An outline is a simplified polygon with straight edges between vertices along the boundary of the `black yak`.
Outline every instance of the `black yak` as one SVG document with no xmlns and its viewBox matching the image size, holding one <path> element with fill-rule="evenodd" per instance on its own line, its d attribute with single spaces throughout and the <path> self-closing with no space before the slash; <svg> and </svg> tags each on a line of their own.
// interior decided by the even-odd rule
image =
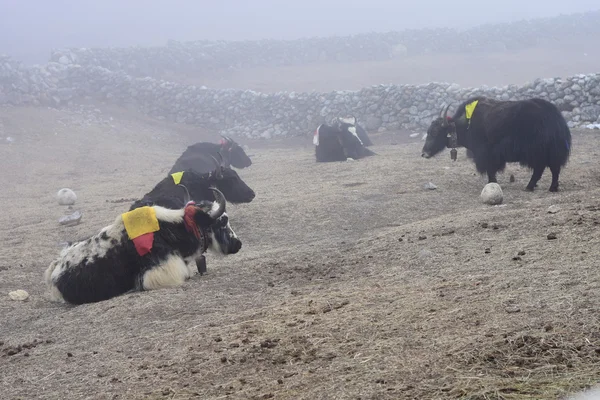
<svg viewBox="0 0 600 400">
<path fill-rule="evenodd" d="M 373 144 L 365 129 L 358 123 L 356 117 L 352 116 L 352 117 L 334 119 L 332 125 L 335 125 L 336 120 L 342 121 L 346 121 L 348 123 L 352 124 L 356 128 L 356 132 L 364 147 L 372 146 Z"/>
<path fill-rule="evenodd" d="M 552 174 L 552 180 L 549 191 L 558 192 L 560 168 L 565 166 L 569 158 L 571 150 L 571 133 L 566 121 L 556 106 L 545 100 L 536 98 L 516 101 L 502 101 L 479 96 L 470 98 L 459 105 L 453 117 L 447 117 L 448 107 L 442 109 L 439 117 L 433 121 L 428 129 L 426 141 L 422 150 L 422 157 L 431 158 L 446 148 L 464 147 L 470 151 L 478 172 L 482 174 L 487 173 L 488 182 L 496 182 L 496 172 L 504 170 L 507 162 L 518 162 L 523 166 L 534 170 L 526 189 L 532 191 L 541 177 L 545 168 L 549 167 Z"/>
<path fill-rule="evenodd" d="M 226 167 L 233 167 L 241 169 L 248 167 L 252 165 L 252 161 L 241 146 L 232 139 L 224 135 L 219 144 L 207 142 L 201 142 L 188 146 L 187 148 L 176 161 L 168 174 L 191 169 L 199 173 L 211 172 L 213 168 L 213 161 L 210 157 L 222 159 L 222 164 Z"/>
<path fill-rule="evenodd" d="M 191 202 L 179 209 L 170 209 L 159 206 L 147 206 L 119 215 L 112 224 L 104 228 L 97 234 L 85 240 L 74 243 L 62 250 L 59 258 L 51 263 L 45 273 L 45 281 L 50 288 L 52 300 L 78 304 L 90 303 L 106 300 L 130 291 L 158 289 L 178 286 L 193 275 L 190 262 L 209 249 L 223 255 L 237 253 L 241 247 L 241 242 L 230 228 L 222 223 L 225 213 L 226 202 L 222 193 L 214 189 L 216 201 Z"/>
<path fill-rule="evenodd" d="M 359 159 L 377 154 L 365 147 L 359 137 L 354 123 L 355 119 L 346 119 L 338 118 L 332 125 L 322 124 L 316 129 L 313 138 L 313 143 L 315 146 L 315 156 L 317 162 L 326 162 L 345 161 L 348 159 Z"/>
</svg>

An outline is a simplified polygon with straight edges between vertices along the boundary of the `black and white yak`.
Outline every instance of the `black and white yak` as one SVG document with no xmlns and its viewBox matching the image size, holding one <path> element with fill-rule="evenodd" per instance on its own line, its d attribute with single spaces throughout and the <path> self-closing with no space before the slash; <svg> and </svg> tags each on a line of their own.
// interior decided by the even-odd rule
<svg viewBox="0 0 600 400">
<path fill-rule="evenodd" d="M 90 238 L 73 244 L 62 250 L 59 258 L 52 262 L 45 272 L 45 281 L 50 288 L 52 300 L 76 304 L 99 302 L 129 292 L 181 286 L 194 272 L 190 262 L 208 250 L 224 255 L 237 253 L 241 247 L 241 242 L 230 229 L 220 221 L 225 215 L 226 202 L 222 193 L 213 188 L 216 200 L 212 202 L 204 201 L 196 203 L 191 202 L 181 209 L 170 209 L 159 206 L 147 206 L 119 215 L 114 222 Z"/>
<path fill-rule="evenodd" d="M 213 170 L 213 162 L 212 158 L 222 159 L 222 164 L 226 167 L 233 167 L 241 169 L 248 167 L 252 165 L 252 161 L 241 146 L 232 139 L 223 135 L 219 144 L 207 142 L 201 142 L 188 146 L 187 148 L 176 161 L 168 174 L 186 170 L 193 170 L 199 173 L 209 172 Z"/>
<path fill-rule="evenodd" d="M 428 129 L 426 140 L 422 150 L 422 157 L 429 158 L 439 153 L 445 148 L 452 148 L 453 160 L 456 156 L 456 147 L 466 147 L 474 161 L 477 171 L 482 174 L 487 173 L 488 182 L 496 182 L 496 172 L 504 170 L 507 162 L 518 162 L 523 166 L 528 167 L 534 171 L 525 190 L 533 191 L 547 166 L 552 174 L 552 181 L 549 189 L 552 193 L 558 191 L 560 170 L 567 164 L 570 155 L 572 142 L 570 130 L 563 116 L 555 105 L 545 100 L 536 98 L 516 101 L 502 101 L 479 96 L 470 98 L 460 104 L 452 117 L 447 117 L 448 107 L 442 109 L 438 118 L 433 121 Z"/>
<path fill-rule="evenodd" d="M 326 162 L 345 161 L 349 159 L 359 159 L 377 154 L 365 147 L 357 132 L 354 118 L 337 118 L 331 125 L 321 124 L 316 130 L 313 137 L 313 143 L 315 146 L 315 156 L 317 162 Z"/>
</svg>

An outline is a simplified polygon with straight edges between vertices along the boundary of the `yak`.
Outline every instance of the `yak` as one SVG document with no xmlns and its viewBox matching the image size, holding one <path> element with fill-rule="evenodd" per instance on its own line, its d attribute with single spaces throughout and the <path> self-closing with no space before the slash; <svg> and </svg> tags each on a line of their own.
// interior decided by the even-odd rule
<svg viewBox="0 0 600 400">
<path fill-rule="evenodd" d="M 213 163 L 211 158 L 222 158 L 222 164 L 226 167 L 234 167 L 240 169 L 248 167 L 252 165 L 252 161 L 241 146 L 232 139 L 223 135 L 219 144 L 207 142 L 201 142 L 188 146 L 187 148 L 176 161 L 168 174 L 191 169 L 199 173 L 210 172 L 213 168 Z"/>
<path fill-rule="evenodd" d="M 62 250 L 60 256 L 49 265 L 44 275 L 54 301 L 76 304 L 99 302 L 129 292 L 180 286 L 194 274 L 189 262 L 209 250 L 224 255 L 237 253 L 241 247 L 241 243 L 233 231 L 219 221 L 226 216 L 225 208 L 226 204 L 225 196 L 214 188 L 215 201 L 190 202 L 180 209 L 170 209 L 159 206 L 144 206 L 118 216 L 113 223 L 90 238 L 72 244 Z"/>
<path fill-rule="evenodd" d="M 153 189 L 131 205 L 130 211 L 142 205 L 159 205 L 170 208 L 180 208 L 190 199 L 196 201 L 212 199 L 212 186 L 216 187 L 224 194 L 227 201 L 234 204 L 251 202 L 255 197 L 255 193 L 239 176 L 232 168 L 221 166 L 215 158 L 211 157 L 213 164 L 213 168 L 210 172 L 200 173 L 192 169 L 178 171 L 171 173 L 160 181 Z M 158 198 L 161 202 L 157 203 Z M 188 200 L 185 195 L 189 196 Z"/>
<path fill-rule="evenodd" d="M 313 139 L 313 143 L 315 146 L 315 156 L 317 162 L 326 162 L 345 161 L 348 159 L 359 159 L 377 154 L 364 146 L 357 133 L 354 118 L 337 118 L 332 125 L 324 124 L 319 125 L 314 134 Z"/>
<path fill-rule="evenodd" d="M 469 157 L 473 158 L 477 171 L 481 174 L 487 173 L 488 182 L 497 182 L 496 173 L 504 170 L 507 162 L 516 162 L 533 170 L 531 178 L 526 187 L 527 191 L 533 191 L 547 166 L 553 175 L 549 191 L 554 192 L 558 191 L 560 170 L 567 164 L 571 150 L 571 132 L 563 116 L 556 106 L 548 101 L 537 98 L 522 100 L 504 101 L 478 96 L 474 96 L 461 103 L 452 117 L 447 116 L 449 106 L 443 107 L 438 118 L 433 121 L 427 131 L 426 141 L 422 149 L 422 157 L 430 158 L 438 154 L 445 148 L 452 148 L 455 154 L 455 147 L 464 147 L 470 152 Z"/>
</svg>

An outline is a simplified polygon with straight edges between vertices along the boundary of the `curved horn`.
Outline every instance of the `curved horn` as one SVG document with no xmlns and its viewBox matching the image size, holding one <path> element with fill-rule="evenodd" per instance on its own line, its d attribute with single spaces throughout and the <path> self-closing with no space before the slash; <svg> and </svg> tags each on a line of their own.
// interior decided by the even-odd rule
<svg viewBox="0 0 600 400">
<path fill-rule="evenodd" d="M 186 186 L 182 184 L 178 184 L 177 186 L 179 186 L 183 187 L 184 191 L 185 191 L 185 195 L 184 202 L 186 205 L 191 199 L 191 197 L 189 192 Z"/>
<path fill-rule="evenodd" d="M 450 105 L 449 103 L 445 108 L 443 116 L 444 120 L 448 119 L 447 118 L 447 115 Z"/>
<path fill-rule="evenodd" d="M 215 200 L 216 204 L 217 202 L 218 207 L 215 209 L 213 204 L 213 209 L 209 212 L 209 216 L 214 220 L 218 219 L 225 211 L 226 205 L 226 201 L 225 197 L 222 192 L 221 192 L 217 189 L 213 187 L 210 187 L 210 190 L 212 190 L 214 194 Z"/>
<path fill-rule="evenodd" d="M 213 160 L 215 164 L 215 168 L 218 169 L 220 168 L 221 164 L 219 162 L 214 156 L 210 155 L 210 156 Z"/>
</svg>

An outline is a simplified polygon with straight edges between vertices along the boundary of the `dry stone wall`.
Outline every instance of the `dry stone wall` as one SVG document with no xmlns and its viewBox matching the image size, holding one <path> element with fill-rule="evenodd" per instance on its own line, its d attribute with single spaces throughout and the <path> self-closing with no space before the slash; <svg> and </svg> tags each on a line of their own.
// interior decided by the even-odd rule
<svg viewBox="0 0 600 400">
<path fill-rule="evenodd" d="M 73 104 L 84 98 L 132 106 L 149 115 L 159 118 L 213 129 L 216 133 L 253 138 L 301 135 L 312 132 L 320 123 L 330 121 L 333 117 L 354 115 L 370 132 L 403 129 L 424 130 L 438 113 L 443 103 L 456 105 L 470 95 L 484 95 L 505 100 L 538 97 L 550 100 L 560 107 L 571 126 L 600 127 L 600 74 L 580 75 L 562 78 L 539 79 L 523 86 L 465 88 L 449 83 L 432 83 L 424 85 L 379 85 L 355 91 L 335 91 L 327 93 L 308 93 L 286 92 L 268 94 L 247 90 L 220 90 L 171 82 L 155 78 L 162 65 L 183 65 L 181 59 L 194 59 L 186 50 L 179 49 L 185 56 L 174 56 L 163 48 L 135 49 L 79 50 L 67 53 L 54 53 L 53 60 L 44 65 L 26 66 L 7 57 L 0 56 L 0 104 L 26 104 L 59 107 Z M 212 43 L 216 46 L 208 59 L 216 69 L 214 62 L 264 62 L 263 57 L 253 58 L 259 50 L 271 55 L 271 63 L 306 62 L 316 55 L 312 52 L 330 45 L 332 49 L 344 48 L 344 43 L 351 43 L 347 54 L 362 54 L 355 57 L 378 57 L 400 42 L 394 39 L 387 42 L 390 46 L 381 49 L 373 44 L 378 40 L 365 38 L 380 37 L 374 34 L 345 38 L 314 39 L 290 42 Z M 600 24 L 589 25 L 589 18 L 599 12 L 538 21 L 524 26 L 508 24 L 477 28 L 482 32 L 464 37 L 476 37 L 470 41 L 449 41 L 459 46 L 455 51 L 467 51 L 485 46 L 504 34 L 507 26 L 513 29 L 511 43 L 524 43 L 527 38 L 566 34 L 571 29 L 595 31 Z M 437 51 L 435 37 L 445 44 L 450 34 L 463 39 L 462 34 L 448 30 L 419 31 L 421 40 L 430 44 L 431 51 Z M 404 36 L 403 45 L 412 52 L 426 50 L 418 45 L 406 46 L 408 36 Z M 292 51 L 293 46 L 300 46 L 306 53 Z M 396 35 L 417 35 L 414 31 Z M 370 51 L 356 51 L 362 46 Z"/>
</svg>

